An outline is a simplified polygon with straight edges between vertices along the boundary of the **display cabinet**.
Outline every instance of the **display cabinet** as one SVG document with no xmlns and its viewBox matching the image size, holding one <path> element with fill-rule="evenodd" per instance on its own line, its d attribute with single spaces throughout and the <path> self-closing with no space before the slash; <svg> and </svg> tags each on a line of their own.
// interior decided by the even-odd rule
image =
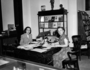
<svg viewBox="0 0 90 70">
<path fill-rule="evenodd" d="M 85 40 L 90 41 L 90 18 L 88 14 L 84 11 L 79 11 L 78 14 L 78 34 L 81 35 L 83 40 Z"/>
<path fill-rule="evenodd" d="M 39 32 L 39 33 L 47 31 L 50 31 L 51 35 L 53 35 L 53 33 L 57 28 L 58 27 L 64 27 L 65 28 L 65 32 L 68 36 L 68 29 L 67 16 L 67 10 L 62 10 L 58 9 L 60 10 L 53 10 L 43 11 L 39 11 L 38 14 L 38 26 L 39 30 L 38 28 Z"/>
</svg>

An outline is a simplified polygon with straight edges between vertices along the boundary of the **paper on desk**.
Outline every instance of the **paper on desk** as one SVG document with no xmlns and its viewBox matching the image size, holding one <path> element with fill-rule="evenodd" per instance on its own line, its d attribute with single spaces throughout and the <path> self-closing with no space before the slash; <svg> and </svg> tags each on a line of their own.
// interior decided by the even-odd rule
<svg viewBox="0 0 90 70">
<path fill-rule="evenodd" d="M 25 47 L 23 46 L 19 46 L 16 48 L 20 48 L 23 49 Z"/>
<path fill-rule="evenodd" d="M 47 47 L 49 45 L 46 41 L 42 46 Z"/>
<path fill-rule="evenodd" d="M 49 49 L 55 46 L 53 45 L 55 44 L 48 44 L 47 42 L 43 44 L 42 47 L 47 47 L 44 49 Z"/>
<path fill-rule="evenodd" d="M 29 44 L 31 45 L 26 45 L 18 46 L 18 48 L 23 49 L 27 49 L 25 50 L 33 49 L 31 48 L 36 47 L 36 44 Z"/>
<path fill-rule="evenodd" d="M 35 44 L 39 42 L 36 41 L 31 42 Z"/>
<path fill-rule="evenodd" d="M 29 45 L 24 46 L 30 48 L 36 47 L 36 44 L 31 44 Z"/>
<path fill-rule="evenodd" d="M 34 48 L 36 49 L 31 49 L 31 51 L 35 51 L 41 53 L 47 51 L 46 49 L 42 49 Z"/>
<path fill-rule="evenodd" d="M 86 43 L 85 45 L 81 45 L 81 49 L 85 49 L 88 48 Z"/>
</svg>

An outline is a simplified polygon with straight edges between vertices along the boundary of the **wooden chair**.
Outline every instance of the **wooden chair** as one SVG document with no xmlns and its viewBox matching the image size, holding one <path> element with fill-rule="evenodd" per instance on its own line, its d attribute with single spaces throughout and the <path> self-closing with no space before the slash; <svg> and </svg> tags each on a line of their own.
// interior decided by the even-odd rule
<svg viewBox="0 0 90 70">
<path fill-rule="evenodd" d="M 13 38 L 14 37 L 10 38 L 7 38 L 2 40 L 2 55 L 6 56 L 11 55 L 15 54 L 14 53 L 14 49 L 17 48 L 17 47 L 19 44 L 17 37 Z"/>
<path fill-rule="evenodd" d="M 78 55 L 80 60 L 81 60 L 81 56 L 83 52 L 84 53 L 89 57 L 88 53 L 89 49 L 88 51 L 87 41 L 86 43 L 84 42 L 86 44 L 83 44 L 83 41 L 80 35 L 74 35 L 73 37 L 72 35 L 73 46 L 74 44 L 73 51 L 79 51 Z"/>
<path fill-rule="evenodd" d="M 82 42 L 81 37 L 80 35 L 75 35 L 73 36 L 72 37 L 72 41 L 74 46 L 72 51 L 78 51 L 79 52 L 78 55 L 79 59 L 81 59 L 81 40 Z"/>
<path fill-rule="evenodd" d="M 66 59 L 62 62 L 63 68 L 66 68 L 70 70 L 79 70 L 78 57 L 78 51 L 76 52 L 68 52 L 67 54 L 69 58 Z M 73 55 L 74 55 L 74 56 L 73 57 Z"/>
<path fill-rule="evenodd" d="M 87 53 L 89 59 L 90 57 L 90 41 L 87 41 L 87 50 L 88 48 Z"/>
</svg>

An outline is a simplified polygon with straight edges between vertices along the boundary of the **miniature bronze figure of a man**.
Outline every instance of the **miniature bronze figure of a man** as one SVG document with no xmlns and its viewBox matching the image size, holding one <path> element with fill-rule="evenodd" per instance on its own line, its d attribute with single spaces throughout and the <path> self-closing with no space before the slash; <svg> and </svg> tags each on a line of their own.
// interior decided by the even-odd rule
<svg viewBox="0 0 90 70">
<path fill-rule="evenodd" d="M 54 6 L 54 0 L 50 0 L 51 6 L 51 10 L 53 10 Z"/>
</svg>

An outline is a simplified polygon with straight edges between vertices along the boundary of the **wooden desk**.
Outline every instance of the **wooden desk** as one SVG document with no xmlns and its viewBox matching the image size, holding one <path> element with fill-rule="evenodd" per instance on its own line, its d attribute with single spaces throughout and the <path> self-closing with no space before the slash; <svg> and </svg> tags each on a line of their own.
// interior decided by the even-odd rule
<svg viewBox="0 0 90 70">
<path fill-rule="evenodd" d="M 7 50 L 6 48 L 3 52 L 3 55 L 6 56 L 13 57 L 17 59 L 26 60 L 27 60 L 40 63 L 44 64 L 48 64 L 48 61 L 49 63 L 52 59 L 53 54 L 59 51 L 60 51 L 61 48 L 52 48 L 45 52 L 41 53 L 29 50 L 20 49 L 16 47 L 11 47 L 9 46 Z"/>
<path fill-rule="evenodd" d="M 47 51 L 42 53 L 41 53 L 33 51 L 21 49 L 16 49 L 15 52 L 15 57 L 18 58 L 22 59 L 36 62 L 45 64 L 49 64 L 47 63 L 50 62 L 52 59 L 53 54 L 59 51 L 60 51 L 60 47 L 59 49 L 57 48 L 52 48 Z"/>
<path fill-rule="evenodd" d="M 7 48 L 9 47 L 7 46 L 4 47 L 4 45 L 11 45 L 16 44 L 17 40 L 17 37 L 15 36 L 0 36 L 0 56 L 3 56 L 3 51 Z"/>
</svg>

